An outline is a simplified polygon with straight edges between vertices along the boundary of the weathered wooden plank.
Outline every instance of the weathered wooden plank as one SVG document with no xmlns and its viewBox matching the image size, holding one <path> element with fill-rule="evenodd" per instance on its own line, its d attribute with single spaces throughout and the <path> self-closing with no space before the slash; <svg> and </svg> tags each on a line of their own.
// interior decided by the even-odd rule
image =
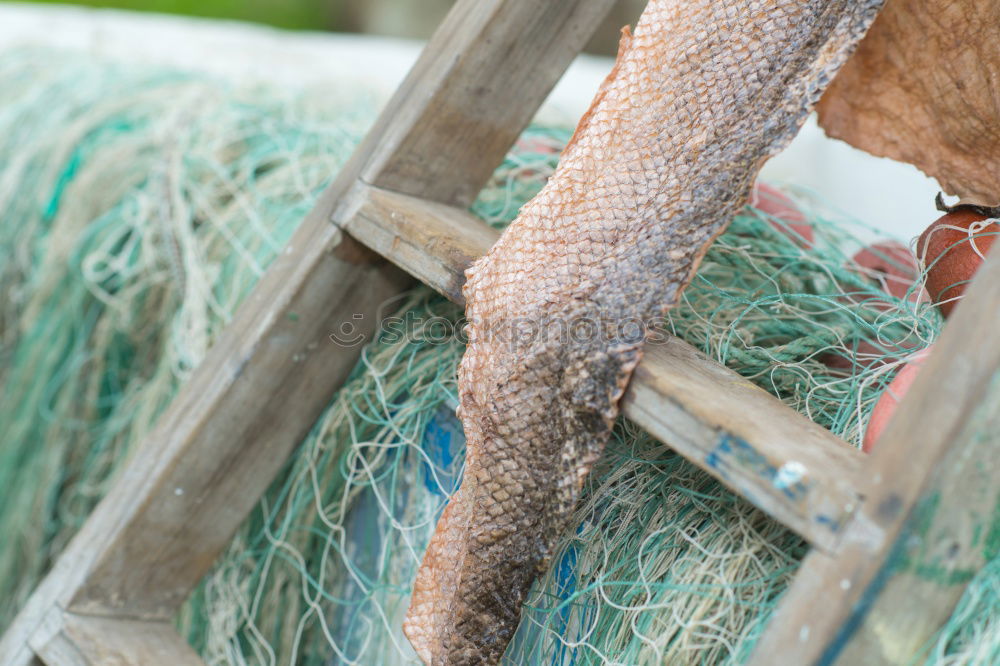
<svg viewBox="0 0 1000 666">
<path fill-rule="evenodd" d="M 372 187 L 357 190 L 357 206 L 350 211 L 338 211 L 334 220 L 354 237 L 416 278 L 456 303 L 464 305 L 462 290 L 465 280 L 464 271 L 476 259 L 486 253 L 501 234 L 470 213 L 457 207 Z"/>
<path fill-rule="evenodd" d="M 569 0 L 541 5 L 523 0 L 461 0 L 352 158 L 248 298 L 203 363 L 120 474 L 114 485 L 0 641 L 0 663 L 20 666 L 34 659 L 27 641 L 54 606 L 89 614 L 156 620 L 170 617 L 230 538 L 294 446 L 314 422 L 356 360 L 360 348 L 335 347 L 328 336 L 348 323 L 362 334 L 374 327 L 381 303 L 410 284 L 411 279 L 358 244 L 329 222 L 336 208 L 350 210 L 360 178 L 453 204 L 464 204 L 474 196 L 574 54 L 612 0 Z M 525 72 L 526 59 L 553 48 L 556 57 Z M 449 136 L 449 122 L 464 122 L 461 133 Z M 508 105 L 518 109 L 485 113 Z"/>
<path fill-rule="evenodd" d="M 562 0 L 553 3 L 534 0 L 465 0 L 456 5 L 432 37 L 432 48 L 425 49 L 410 78 L 403 83 L 395 99 L 392 132 L 381 132 L 377 125 L 373 134 L 389 138 L 376 147 L 362 180 L 368 184 L 428 199 L 470 205 L 508 147 L 534 115 L 543 100 L 617 0 Z"/>
<path fill-rule="evenodd" d="M 288 250 L 269 273 L 263 291 L 274 298 L 251 297 L 191 379 L 188 387 L 177 396 L 93 519 L 90 533 L 105 543 L 90 545 L 100 553 L 67 607 L 89 613 L 127 612 L 131 616 L 162 618 L 172 615 L 214 560 L 297 443 L 301 441 L 356 363 L 360 348 L 338 345 L 329 337 L 346 325 L 357 330 L 350 335 L 367 338 L 376 328 L 379 305 L 408 286 L 411 280 L 330 224 L 307 224 L 291 239 Z M 268 289 L 275 282 L 285 285 L 285 290 Z"/>
<path fill-rule="evenodd" d="M 791 409 L 759 387 L 675 337 L 646 345 L 644 357 L 634 374 L 622 403 L 622 413 L 640 426 L 818 548 L 829 551 L 835 546 L 840 530 L 859 501 L 853 482 L 864 463 L 864 456 L 825 429 Z"/>
<path fill-rule="evenodd" d="M 875 449 L 860 488 L 867 498 L 847 526 L 836 558 L 810 554 L 766 632 L 751 663 L 760 666 L 778 664 L 911 664 L 915 654 L 949 615 L 973 574 L 997 554 L 1000 525 L 1000 346 L 1000 256 L 994 253 L 981 269 Z"/>
<path fill-rule="evenodd" d="M 862 454 L 743 378 L 675 338 L 664 338 L 662 342 L 647 344 L 645 357 L 636 371 L 622 403 L 623 414 L 816 545 L 825 549 L 832 548 L 840 527 L 859 499 L 852 485 L 864 459 Z M 348 219 L 338 220 L 356 238 L 452 300 L 461 304 L 465 268 L 489 249 L 500 233 L 461 209 L 375 188 L 366 188 Z"/>
<path fill-rule="evenodd" d="M 29 641 L 32 648 L 42 663 L 52 666 L 205 666 L 203 661 L 169 623 L 82 616 L 53 608 L 42 625 Z"/>
<path fill-rule="evenodd" d="M 880 576 L 887 578 L 856 631 L 851 632 L 852 617 L 841 631 L 846 643 L 840 655 L 836 655 L 837 646 L 828 653 L 843 665 L 875 663 L 910 664 L 929 638 L 947 621 L 969 583 L 982 567 L 1000 553 L 1000 408 L 1000 373 L 995 373 L 993 380 L 984 390 L 981 403 L 967 413 L 968 421 L 953 443 L 965 442 L 961 453 L 950 455 L 938 464 L 928 485 L 920 494 Z M 891 503 L 891 495 L 883 499 Z"/>
<path fill-rule="evenodd" d="M 318 218 L 303 224 L 290 242 L 291 251 L 280 257 L 163 416 L 25 607 L 0 644 L 0 663 L 22 664 L 30 655 L 23 643 L 54 605 L 93 615 L 116 615 L 167 621 L 203 575 L 298 442 L 304 436 L 355 363 L 358 349 L 339 347 L 328 337 L 346 320 L 368 334 L 375 326 L 378 305 L 410 284 L 411 279 L 325 221 L 321 210 Z"/>
</svg>

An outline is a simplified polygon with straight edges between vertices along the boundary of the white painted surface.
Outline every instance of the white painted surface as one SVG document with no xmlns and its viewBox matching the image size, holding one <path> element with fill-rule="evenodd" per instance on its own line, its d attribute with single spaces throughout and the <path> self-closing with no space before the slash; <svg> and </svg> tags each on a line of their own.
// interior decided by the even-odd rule
<svg viewBox="0 0 1000 666">
<path fill-rule="evenodd" d="M 237 80 L 262 81 L 275 85 L 298 86 L 318 83 L 364 85 L 387 97 L 405 75 L 421 49 L 421 43 L 397 39 L 325 33 L 283 31 L 249 24 L 74 7 L 0 3 L 0 49 L 29 45 L 67 48 L 102 57 L 211 72 Z M 845 213 L 905 240 L 919 234 L 937 216 L 932 202 L 938 185 L 911 166 L 869 156 L 843 143 L 826 138 L 812 120 L 790 147 L 764 167 L 764 178 L 806 188 Z M 582 114 L 613 61 L 609 59 L 581 55 L 560 82 L 539 114 L 542 121 L 572 124 Z"/>
</svg>

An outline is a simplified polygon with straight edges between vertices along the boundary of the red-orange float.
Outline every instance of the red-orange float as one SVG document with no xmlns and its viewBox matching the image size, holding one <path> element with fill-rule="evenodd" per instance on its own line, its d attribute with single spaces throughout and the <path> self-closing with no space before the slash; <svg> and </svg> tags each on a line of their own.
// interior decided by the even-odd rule
<svg viewBox="0 0 1000 666">
<path fill-rule="evenodd" d="M 917 352 L 909 359 L 883 393 L 873 409 L 864 437 L 862 449 L 866 452 L 870 452 L 884 431 L 899 405 L 918 375 L 920 370 L 931 351 L 933 344 Z"/>
<path fill-rule="evenodd" d="M 936 304 L 943 316 L 948 317 L 960 299 L 968 283 L 982 264 L 1000 230 L 996 220 L 988 218 L 983 212 L 972 207 L 957 207 L 931 224 L 921 235 L 918 241 L 917 250 L 926 268 L 926 288 L 932 301 Z"/>
<path fill-rule="evenodd" d="M 766 215 L 772 226 L 786 235 L 793 240 L 808 247 L 812 247 L 814 243 L 814 230 L 807 222 L 804 214 L 787 195 L 776 188 L 761 182 L 757 182 L 752 190 L 749 205 L 754 209 Z"/>
<path fill-rule="evenodd" d="M 889 240 L 875 243 L 857 252 L 852 258 L 853 263 L 870 279 L 877 281 L 882 290 L 899 299 L 920 300 L 924 292 L 920 287 L 914 288 L 919 276 L 918 262 L 908 247 L 897 241 Z"/>
</svg>

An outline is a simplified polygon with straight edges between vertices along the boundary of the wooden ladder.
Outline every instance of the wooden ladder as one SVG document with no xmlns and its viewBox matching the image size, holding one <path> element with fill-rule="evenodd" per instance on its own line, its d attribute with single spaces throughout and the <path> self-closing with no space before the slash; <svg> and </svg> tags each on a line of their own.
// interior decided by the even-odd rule
<svg viewBox="0 0 1000 666">
<path fill-rule="evenodd" d="M 147 438 L 0 641 L 0 664 L 201 664 L 200 659 L 172 627 L 172 619 L 356 364 L 361 349 L 333 345 L 328 336 L 346 322 L 370 336 L 378 324 L 378 304 L 421 281 L 460 304 L 464 269 L 491 246 L 499 234 L 465 210 L 615 0 L 459 0 L 336 182 L 329 187 Z M 1000 256 L 985 264 L 873 455 L 866 456 L 680 340 L 649 346 L 623 401 L 623 414 L 810 542 L 812 549 L 757 648 L 752 665 L 905 663 L 950 615 L 969 579 L 1000 546 L 998 447 L 1000 431 Z"/>
</svg>

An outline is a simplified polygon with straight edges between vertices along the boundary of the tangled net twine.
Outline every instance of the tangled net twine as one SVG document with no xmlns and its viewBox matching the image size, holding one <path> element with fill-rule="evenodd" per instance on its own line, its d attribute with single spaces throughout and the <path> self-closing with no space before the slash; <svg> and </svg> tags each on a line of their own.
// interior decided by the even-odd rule
<svg viewBox="0 0 1000 666">
<path fill-rule="evenodd" d="M 370 124 L 375 102 L 361 90 L 284 91 L 234 85 L 197 75 L 115 65 L 45 50 L 0 54 L 0 271 L 7 296 L 0 308 L 0 376 L 5 392 L 0 408 L 0 529 L 13 537 L 0 545 L 0 621 L 5 624 L 104 492 L 113 471 L 144 436 Z M 415 659 L 399 630 L 413 577 L 436 520 L 462 473 L 463 438 L 455 413 L 455 369 L 461 354 L 460 309 L 422 287 L 396 303 L 399 327 L 387 327 L 364 349 L 358 366 L 176 620 L 209 664 L 393 664 Z M 535 587 L 506 663 L 737 664 L 746 657 L 805 551 L 805 543 L 624 419 L 594 472 L 552 568 Z M 713 246 L 681 303 L 664 321 L 668 329 L 857 446 L 872 407 L 907 357 L 934 339 L 942 323 L 934 309 L 914 298 L 893 298 L 849 259 L 874 232 L 829 210 L 807 191 L 792 192 L 815 237 L 808 244 L 786 223 L 749 208 Z M 1000 662 L 1000 570 L 995 559 L 978 576 L 924 658 L 935 665 Z M 472 209 L 499 228 L 543 185 L 570 131 L 532 126 L 514 147 Z"/>
</svg>

